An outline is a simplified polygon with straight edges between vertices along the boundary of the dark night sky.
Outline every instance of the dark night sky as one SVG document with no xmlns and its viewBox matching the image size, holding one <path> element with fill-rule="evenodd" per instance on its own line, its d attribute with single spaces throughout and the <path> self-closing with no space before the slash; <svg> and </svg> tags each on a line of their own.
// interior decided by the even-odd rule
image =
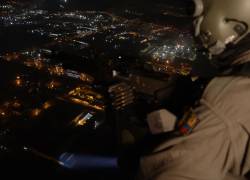
<svg viewBox="0 0 250 180">
<path fill-rule="evenodd" d="M 65 4 L 65 0 L 27 0 L 25 1 L 30 2 L 33 4 L 35 3 L 47 8 L 52 8 L 58 7 L 59 4 L 63 4 L 68 8 L 86 9 L 105 10 L 111 8 L 119 8 L 130 7 L 134 7 L 138 9 L 143 9 L 145 10 L 154 9 L 157 5 L 159 9 L 159 4 L 164 10 L 164 6 L 168 5 L 182 7 L 190 7 L 192 4 L 192 0 L 128 0 L 124 1 L 114 0 L 67 0 L 67 4 Z"/>
</svg>

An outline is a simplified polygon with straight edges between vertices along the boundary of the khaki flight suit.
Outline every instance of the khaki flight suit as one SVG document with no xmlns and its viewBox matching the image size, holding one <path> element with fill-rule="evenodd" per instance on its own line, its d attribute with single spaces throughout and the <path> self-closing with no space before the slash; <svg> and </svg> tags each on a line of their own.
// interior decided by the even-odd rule
<svg viewBox="0 0 250 180">
<path fill-rule="evenodd" d="M 246 77 L 218 77 L 213 79 L 208 85 L 203 94 L 198 107 L 194 111 L 200 122 L 194 129 L 192 133 L 188 135 L 169 140 L 159 145 L 151 154 L 141 158 L 140 167 L 139 179 L 152 180 L 234 180 L 245 179 L 244 176 L 250 169 L 250 140 L 249 136 L 250 132 L 250 78 Z"/>
</svg>

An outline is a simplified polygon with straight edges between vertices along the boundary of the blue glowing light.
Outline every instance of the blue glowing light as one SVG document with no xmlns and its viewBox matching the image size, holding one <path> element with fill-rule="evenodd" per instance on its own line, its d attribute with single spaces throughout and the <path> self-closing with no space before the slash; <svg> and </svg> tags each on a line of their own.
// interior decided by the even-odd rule
<svg viewBox="0 0 250 180">
<path fill-rule="evenodd" d="M 109 157 L 93 155 L 80 154 L 64 153 L 60 155 L 59 160 L 60 163 L 63 167 L 74 170 L 82 170 L 101 169 L 116 169 L 118 168 L 117 159 L 116 157 Z"/>
</svg>

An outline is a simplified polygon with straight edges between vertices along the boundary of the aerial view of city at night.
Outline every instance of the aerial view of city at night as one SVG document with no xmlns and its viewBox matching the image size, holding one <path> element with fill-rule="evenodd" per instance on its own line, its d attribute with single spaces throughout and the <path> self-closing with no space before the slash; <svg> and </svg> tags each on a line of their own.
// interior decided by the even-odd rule
<svg viewBox="0 0 250 180">
<path fill-rule="evenodd" d="M 128 180 L 132 179 L 153 180 L 174 180 L 201 179 L 193 177 L 191 171 L 185 172 L 188 176 L 178 175 L 178 171 L 185 171 L 185 163 L 176 170 L 174 165 L 184 156 L 193 160 L 190 155 L 185 155 L 186 150 L 196 154 L 196 149 L 190 144 L 206 141 L 205 136 L 213 136 L 216 140 L 216 135 L 203 134 L 202 127 L 206 123 L 198 118 L 209 117 L 207 111 L 198 116 L 203 107 L 196 108 L 200 103 L 199 99 L 204 96 L 203 92 L 212 78 L 222 69 L 210 59 L 216 56 L 210 52 L 213 50 L 217 53 L 222 46 L 220 40 L 203 47 L 204 43 L 214 38 L 210 31 L 200 33 L 201 41 L 193 33 L 207 26 L 201 23 L 206 17 L 193 23 L 192 11 L 204 10 L 208 6 L 204 0 L 131 0 L 126 2 L 109 0 L 0 0 L 0 6 L 0 164 L 3 174 L 10 177 L 54 177 L 74 179 L 101 180 L 111 179 Z M 241 36 L 245 26 L 236 24 L 233 29 Z M 212 178 L 204 173 L 207 180 L 231 180 L 231 178 Z M 243 22 L 232 16 L 224 21 Z M 207 150 L 215 148 L 208 139 Z M 196 134 L 196 127 L 200 140 L 192 139 Z M 206 167 L 201 165 L 197 170 L 197 174 L 202 174 L 199 170 Z M 170 175 L 162 176 L 167 168 Z M 226 38 L 226 43 L 232 40 L 234 36 Z M 217 123 L 210 121 L 209 128 Z M 224 72 L 218 76 L 228 75 L 228 71 Z M 214 44 L 218 45 L 215 50 L 211 48 Z M 202 27 L 194 29 L 200 22 Z M 171 137 L 177 141 L 172 144 Z M 229 72 L 236 72 L 232 67 Z M 167 157 L 167 150 L 172 157 Z M 206 105 L 212 108 L 217 105 Z M 207 88 L 204 93 L 210 93 Z M 217 100 L 222 103 L 227 101 Z M 230 161 L 231 156 L 226 159 Z"/>
</svg>

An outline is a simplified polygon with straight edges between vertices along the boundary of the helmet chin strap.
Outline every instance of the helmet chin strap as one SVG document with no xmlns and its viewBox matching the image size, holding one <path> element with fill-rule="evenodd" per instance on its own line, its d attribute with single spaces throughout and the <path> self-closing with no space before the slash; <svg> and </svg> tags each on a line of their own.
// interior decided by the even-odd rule
<svg viewBox="0 0 250 180">
<path fill-rule="evenodd" d="M 241 64 L 249 61 L 250 59 L 250 46 L 249 48 L 250 40 L 250 34 L 248 34 L 245 38 L 238 42 L 237 45 L 231 42 L 232 43 L 227 44 L 227 46 L 225 50 L 220 54 L 218 55 L 214 55 L 213 58 L 211 58 L 209 59 L 213 59 L 213 61 L 210 61 L 217 67 L 229 67 L 236 64 Z M 211 51 L 210 53 L 210 57 L 212 56 Z"/>
<path fill-rule="evenodd" d="M 239 55 L 233 63 L 232 62 L 233 65 L 238 64 L 242 64 L 250 61 L 250 50 L 248 50 L 246 51 L 241 54 L 239 54 Z"/>
<path fill-rule="evenodd" d="M 217 42 L 213 45 L 207 48 L 210 54 L 209 53 L 209 58 L 211 59 L 213 55 L 219 55 L 223 53 L 227 48 L 227 46 L 231 44 L 234 45 L 238 43 L 237 39 L 238 38 L 234 35 L 231 36 L 226 39 L 226 42 L 223 42 L 219 40 L 217 40 Z"/>
<path fill-rule="evenodd" d="M 212 56 L 213 55 L 218 55 L 222 53 L 226 48 L 226 47 L 225 43 L 221 42 L 222 41 L 217 41 L 216 44 L 208 48 L 208 49 Z"/>
</svg>

